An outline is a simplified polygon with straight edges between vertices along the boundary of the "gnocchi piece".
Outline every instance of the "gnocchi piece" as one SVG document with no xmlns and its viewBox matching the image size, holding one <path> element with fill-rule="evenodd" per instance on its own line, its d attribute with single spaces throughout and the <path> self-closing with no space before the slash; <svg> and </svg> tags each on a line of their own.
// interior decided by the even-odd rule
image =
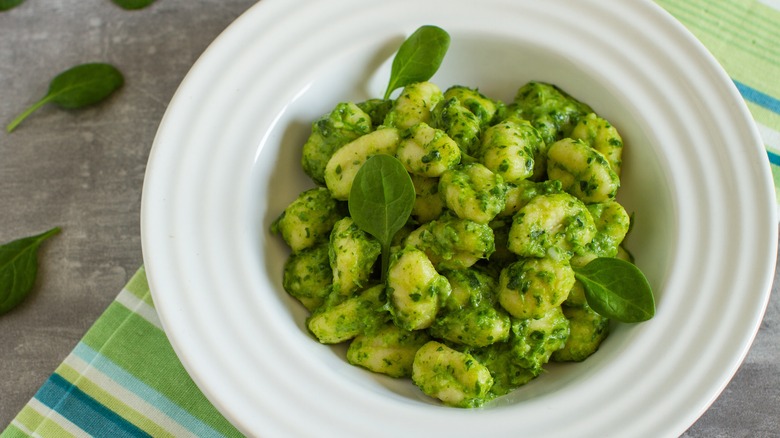
<svg viewBox="0 0 780 438">
<path fill-rule="evenodd" d="M 606 158 L 615 174 L 619 177 L 621 172 L 622 162 L 623 140 L 616 128 L 607 121 L 594 113 L 590 113 L 579 121 L 571 133 L 571 138 L 582 140 L 591 147 L 599 152 Z"/>
<path fill-rule="evenodd" d="M 570 334 L 563 348 L 554 352 L 551 357 L 551 360 L 557 362 L 581 362 L 596 352 L 603 341 L 608 336 L 609 330 L 609 319 L 600 315 L 587 306 L 579 307 L 573 307 L 563 306 L 562 311 L 570 323 Z"/>
<path fill-rule="evenodd" d="M 586 207 L 595 223 L 597 232 L 593 239 L 586 245 L 582 254 L 575 255 L 572 260 L 572 263 L 577 266 L 583 266 L 592 260 L 597 257 L 616 257 L 619 251 L 620 245 L 627 234 L 630 227 L 630 217 L 621 204 L 614 200 L 610 200 L 602 203 L 590 204 Z"/>
<path fill-rule="evenodd" d="M 439 314 L 430 329 L 430 333 L 435 337 L 466 346 L 480 347 L 505 340 L 509 336 L 510 320 L 506 312 L 495 306 L 496 302 L 494 291 L 496 282 L 491 276 L 480 270 L 471 268 L 462 270 L 448 271 L 444 274 L 449 281 L 452 289 L 450 297 L 444 304 Z"/>
<path fill-rule="evenodd" d="M 530 318 L 537 319 L 542 317 L 552 309 L 561 305 L 566 299 L 575 282 L 574 272 L 568 262 L 546 258 L 526 258 L 513 263 L 501 271 L 498 289 L 498 300 L 502 307 L 511 315 L 517 318 Z"/>
<path fill-rule="evenodd" d="M 494 380 L 487 368 L 481 364 L 469 354 L 457 351 L 439 342 L 431 341 L 421 347 L 416 353 L 413 364 L 412 377 L 413 382 L 426 394 L 440 400 L 447 405 L 457 407 L 476 407 L 482 405 L 488 398 Z"/>
<path fill-rule="evenodd" d="M 390 312 L 396 325 L 407 330 L 416 330 L 428 328 L 435 319 L 440 307 L 440 302 L 449 295 L 451 288 L 446 278 L 438 273 L 431 262 L 423 252 L 416 248 L 408 246 L 392 254 L 387 277 L 387 290 Z"/>
<path fill-rule="evenodd" d="M 454 270 L 468 268 L 481 259 L 487 259 L 495 250 L 494 238 L 492 230 L 488 225 L 447 215 L 422 225 L 410 233 L 405 242 L 406 245 L 413 246 L 422 250 L 437 269 L 446 270 Z"/>
<path fill-rule="evenodd" d="M 493 304 L 495 300 L 494 292 L 496 283 L 495 279 L 484 270 L 475 268 L 466 268 L 468 269 L 452 270 L 444 272 L 451 286 L 451 293 L 448 298 L 444 303 L 444 307 L 449 310 L 455 310 L 467 307 L 475 307 L 485 303 L 489 304 Z"/>
<path fill-rule="evenodd" d="M 480 146 L 476 156 L 487 168 L 503 177 L 505 181 L 515 183 L 531 177 L 540 177 L 545 170 L 542 161 L 535 158 L 544 155 L 540 152 L 546 148 L 536 129 L 526 120 L 513 120 L 505 120 L 486 129 L 482 137 Z M 539 161 L 540 165 L 535 166 L 535 161 Z"/>
<path fill-rule="evenodd" d="M 476 116 L 479 121 L 481 127 L 483 128 L 491 124 L 499 111 L 499 104 L 496 102 L 480 93 L 478 89 L 474 89 L 463 86 L 455 86 L 448 88 L 444 93 L 444 99 L 457 99 L 460 103 L 463 106 Z"/>
<path fill-rule="evenodd" d="M 416 196 L 411 215 L 421 224 L 429 222 L 440 217 L 445 208 L 444 200 L 439 191 L 439 178 L 431 177 L 427 177 L 411 174 L 411 178 L 415 189 Z"/>
<path fill-rule="evenodd" d="M 378 127 L 382 125 L 386 116 L 392 108 L 394 101 L 390 99 L 383 99 L 373 98 L 356 104 L 359 108 L 369 115 L 371 122 L 374 127 Z"/>
<path fill-rule="evenodd" d="M 542 373 L 544 365 L 549 362 L 551 355 L 563 347 L 570 334 L 570 324 L 564 315 L 560 307 L 555 307 L 541 318 L 537 319 L 513 319 L 510 337 L 506 342 L 498 343 L 479 349 L 473 350 L 473 354 L 480 362 L 486 366 L 494 377 L 494 384 L 491 389 L 491 396 L 498 396 L 506 394 L 514 389 L 527 383 Z"/>
<path fill-rule="evenodd" d="M 385 118 L 383 125 L 397 128 L 401 130 L 407 129 L 422 122 L 427 123 L 431 122 L 431 112 L 436 105 L 443 99 L 443 94 L 438 86 L 430 82 L 420 82 L 407 85 L 395 101 L 393 106 Z"/>
<path fill-rule="evenodd" d="M 508 239 L 508 249 L 516 254 L 526 257 L 551 257 L 561 259 L 569 259 L 574 253 L 582 252 L 584 247 L 595 237 L 597 231 L 593 219 L 584 204 L 576 198 L 566 193 L 540 195 L 533 198 L 514 216 Z"/>
<path fill-rule="evenodd" d="M 426 331 L 419 330 L 411 331 L 402 329 L 392 323 L 387 324 L 374 334 L 362 334 L 353 339 L 345 355 L 349 363 L 366 368 L 371 371 L 388 375 L 392 377 L 412 377 L 412 366 L 416 352 L 431 339 Z"/>
<path fill-rule="evenodd" d="M 570 323 L 559 305 L 552 308 L 540 318 L 519 320 L 512 326 L 515 337 L 513 346 L 521 358 L 517 361 L 519 365 L 530 370 L 537 376 L 542 370 L 543 365 L 549 361 L 552 354 L 562 348 L 570 336 Z"/>
<path fill-rule="evenodd" d="M 500 175 L 492 172 L 486 167 L 478 163 L 471 163 L 446 171 L 441 177 L 439 183 L 439 190 L 442 194 L 446 206 L 460 218 L 483 224 L 490 222 L 494 217 L 504 209 L 507 186 Z"/>
<path fill-rule="evenodd" d="M 438 177 L 447 170 L 452 168 L 459 164 L 461 159 L 461 152 L 458 144 L 443 131 L 432 127 L 424 122 L 420 122 L 407 130 L 397 149 L 396 156 L 409 173 L 428 177 Z"/>
<path fill-rule="evenodd" d="M 368 133 L 373 129 L 370 116 L 353 103 L 349 102 L 344 102 L 338 104 L 331 112 L 313 123 L 311 134 L 303 146 L 301 163 L 304 171 L 309 176 L 317 183 L 321 185 L 325 185 L 325 169 L 327 164 L 334 152 L 344 145 L 357 138 Z"/>
<path fill-rule="evenodd" d="M 430 328 L 430 334 L 436 338 L 471 347 L 483 347 L 498 342 L 506 340 L 509 334 L 510 324 L 510 318 L 504 311 L 495 307 L 489 303 L 483 303 L 476 306 L 469 306 L 446 312 L 436 318 Z"/>
<path fill-rule="evenodd" d="M 346 214 L 345 209 L 332 197 L 327 189 L 323 187 L 317 187 L 303 192 L 290 204 L 286 207 L 284 211 L 274 222 L 271 228 L 272 232 L 278 232 L 294 253 L 327 241 L 333 225 Z"/>
<path fill-rule="evenodd" d="M 312 311 L 322 305 L 330 292 L 333 278 L 328 256 L 329 250 L 327 244 L 323 243 L 313 247 L 305 249 L 291 255 L 285 263 L 283 277 L 283 288 L 292 296 L 300 301 L 308 311 Z"/>
<path fill-rule="evenodd" d="M 547 153 L 548 158 L 547 171 L 549 178 L 561 181 L 563 189 L 586 203 L 595 203 L 604 202 L 614 198 L 620 185 L 620 180 L 604 156 L 596 150 L 590 147 L 581 140 L 573 140 L 568 137 L 551 145 Z"/>
<path fill-rule="evenodd" d="M 443 130 L 459 147 L 463 154 L 468 155 L 473 155 L 480 140 L 481 126 L 479 118 L 467 108 L 455 97 L 443 99 L 434 109 L 432 115 L 433 125 Z"/>
<path fill-rule="evenodd" d="M 395 155 L 400 141 L 399 130 L 392 128 L 382 128 L 360 137 L 343 146 L 335 152 L 328 162 L 325 169 L 325 183 L 333 198 L 340 200 L 348 200 L 353 181 L 359 169 L 373 155 Z"/>
<path fill-rule="evenodd" d="M 536 128 L 545 144 L 549 145 L 569 135 L 580 119 L 593 111 L 589 106 L 575 99 L 556 86 L 547 83 L 532 81 L 519 88 L 516 94 L 510 114 L 530 121 L 532 125 Z"/>
<path fill-rule="evenodd" d="M 381 244 L 376 239 L 360 229 L 354 222 L 351 217 L 346 217 L 335 223 L 330 235 L 329 250 L 329 263 L 332 270 L 332 290 L 329 302 L 336 303 L 344 300 L 365 287 L 369 280 L 375 263 L 381 252 Z"/>
<path fill-rule="evenodd" d="M 529 180 L 524 180 L 508 184 L 506 199 L 506 204 L 504 210 L 497 216 L 502 217 L 510 217 L 515 214 L 532 199 L 537 196 L 543 194 L 550 194 L 563 192 L 560 181 L 554 180 L 548 180 L 540 182 L 536 182 Z"/>
<path fill-rule="evenodd" d="M 376 285 L 365 290 L 359 294 L 335 305 L 324 305 L 317 309 L 307 320 L 307 326 L 321 344 L 337 344 L 351 339 L 362 333 L 373 333 L 389 321 L 388 315 L 384 308 L 386 303 L 383 297 L 384 285 Z"/>
</svg>

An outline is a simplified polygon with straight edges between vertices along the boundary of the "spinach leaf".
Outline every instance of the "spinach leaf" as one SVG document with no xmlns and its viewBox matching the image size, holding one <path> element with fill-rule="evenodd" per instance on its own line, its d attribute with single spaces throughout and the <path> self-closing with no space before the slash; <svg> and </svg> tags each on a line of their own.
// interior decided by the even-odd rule
<svg viewBox="0 0 780 438">
<path fill-rule="evenodd" d="M 392 92 L 397 89 L 416 82 L 428 81 L 438 69 L 449 47 L 450 37 L 448 33 L 439 27 L 428 25 L 420 27 L 403 42 L 395 56 L 391 68 L 391 74 L 388 86 L 384 96 L 385 100 L 389 98 Z"/>
<path fill-rule="evenodd" d="M 391 242 L 396 232 L 404 226 L 410 216 L 415 200 L 415 190 L 410 176 L 400 161 L 393 156 L 385 155 L 375 155 L 367 160 L 361 167 L 355 176 L 348 200 L 348 209 L 353 220 L 358 227 L 378 239 L 382 247 L 382 283 L 386 278 L 389 264 L 390 248 Z"/>
<path fill-rule="evenodd" d="M 595 311 L 603 316 L 622 322 L 630 323 L 645 321 L 653 317 L 655 313 L 655 303 L 651 287 L 641 270 L 632 263 L 616 258 L 601 257 L 595 259 L 583 267 L 574 269 L 576 279 L 583 284 L 588 305 Z"/>
<path fill-rule="evenodd" d="M 6 11 L 11 9 L 19 5 L 25 1 L 23 0 L 0 0 L 0 11 Z"/>
<path fill-rule="evenodd" d="M 0 315 L 10 311 L 26 297 L 32 289 L 36 278 L 37 270 L 37 251 L 43 241 L 60 232 L 60 228 L 56 227 L 43 233 L 33 236 L 18 239 L 0 246 Z"/>
<path fill-rule="evenodd" d="M 141 9 L 146 7 L 152 4 L 156 0 L 111 0 L 117 5 L 124 9 L 131 10 Z"/>
<path fill-rule="evenodd" d="M 26 118 L 33 112 L 48 102 L 67 109 L 78 109 L 96 103 L 104 99 L 123 85 L 124 81 L 123 75 L 112 65 L 101 63 L 89 63 L 73 67 L 57 75 L 51 82 L 47 94 L 20 115 L 7 126 L 7 132 L 11 132 Z"/>
</svg>

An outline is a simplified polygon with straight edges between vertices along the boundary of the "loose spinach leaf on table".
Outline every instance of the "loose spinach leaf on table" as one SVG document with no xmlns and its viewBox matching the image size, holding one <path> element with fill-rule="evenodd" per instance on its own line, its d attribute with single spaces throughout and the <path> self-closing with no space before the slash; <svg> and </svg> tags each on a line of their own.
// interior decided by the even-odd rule
<svg viewBox="0 0 780 438">
<path fill-rule="evenodd" d="M 378 239 L 382 247 L 382 283 L 385 279 L 389 264 L 390 246 L 395 233 L 405 225 L 411 213 L 415 200 L 415 190 L 409 174 L 400 161 L 393 156 L 385 155 L 377 155 L 368 159 L 361 167 L 355 176 L 348 200 L 348 206 L 351 217 L 358 227 Z"/>
<path fill-rule="evenodd" d="M 0 12 L 9 10 L 17 6 L 18 6 L 24 2 L 24 0 L 0 0 Z"/>
<path fill-rule="evenodd" d="M 630 262 L 614 258 L 601 257 L 595 259 L 583 267 L 574 268 L 575 277 L 583 284 L 588 305 L 595 311 L 603 316 L 622 322 L 632 323 L 645 321 L 651 319 L 655 313 L 655 304 L 651 286 L 640 269 Z"/>
<path fill-rule="evenodd" d="M 383 99 L 388 99 L 393 91 L 410 84 L 429 80 L 437 71 L 449 47 L 450 37 L 448 33 L 439 27 L 426 25 L 419 28 L 402 43 L 392 63 L 390 80 Z"/>
<path fill-rule="evenodd" d="M 38 265 L 37 252 L 41 244 L 47 239 L 60 232 L 60 227 L 55 227 L 43 233 L 33 236 L 18 239 L 0 246 L 0 315 L 10 311 L 26 297 L 32 289 L 36 278 Z"/>
<path fill-rule="evenodd" d="M 89 63 L 73 67 L 57 75 L 51 82 L 47 94 L 21 114 L 7 126 L 7 132 L 11 132 L 25 119 L 36 110 L 47 103 L 52 103 L 67 109 L 77 109 L 100 102 L 122 86 L 124 82 L 124 78 L 121 72 L 112 65 L 103 63 Z"/>
<path fill-rule="evenodd" d="M 117 5 L 124 9 L 132 10 L 141 9 L 146 7 L 152 4 L 156 0 L 111 0 Z"/>
</svg>

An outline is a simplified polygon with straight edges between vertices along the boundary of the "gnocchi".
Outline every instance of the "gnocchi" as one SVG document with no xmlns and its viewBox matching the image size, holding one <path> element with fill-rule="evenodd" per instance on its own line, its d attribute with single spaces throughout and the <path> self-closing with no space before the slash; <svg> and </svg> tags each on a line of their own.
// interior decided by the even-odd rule
<svg viewBox="0 0 780 438">
<path fill-rule="evenodd" d="M 591 310 L 573 270 L 597 257 L 628 257 L 623 245 L 632 219 L 617 199 L 622 164 L 623 140 L 616 127 L 555 85 L 534 81 L 521 86 L 509 104 L 482 95 L 477 89 L 456 85 L 443 92 L 435 83 L 423 82 L 407 85 L 397 98 L 341 103 L 312 125 L 312 133 L 303 146 L 301 165 L 316 187 L 301 193 L 271 225 L 292 250 L 283 272 L 283 288 L 310 312 L 306 326 L 319 343 L 348 343 L 346 359 L 351 364 L 395 378 L 410 378 L 422 392 L 452 407 L 478 407 L 521 386 L 540 375 L 548 362 L 579 362 L 594 354 L 609 333 L 610 320 Z M 392 238 L 386 272 L 380 262 L 381 246 L 377 239 L 359 229 L 345 209 L 353 179 L 363 163 L 376 154 L 395 155 L 409 174 L 416 193 L 410 219 Z"/>
</svg>

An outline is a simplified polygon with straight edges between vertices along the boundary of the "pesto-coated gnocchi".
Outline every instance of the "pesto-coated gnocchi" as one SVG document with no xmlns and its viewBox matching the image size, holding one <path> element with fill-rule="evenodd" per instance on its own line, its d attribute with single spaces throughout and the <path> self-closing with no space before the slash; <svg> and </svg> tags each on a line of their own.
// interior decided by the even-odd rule
<svg viewBox="0 0 780 438">
<path fill-rule="evenodd" d="M 578 199 L 566 193 L 540 195 L 533 198 L 514 215 L 508 239 L 508 249 L 521 256 L 528 257 L 550 257 L 558 259 L 567 259 L 576 253 L 583 251 L 585 246 L 595 237 L 597 230 L 593 219 L 585 205 Z"/>
<path fill-rule="evenodd" d="M 436 106 L 432 114 L 433 123 L 441 128 L 458 146 L 464 155 L 469 155 L 473 154 L 480 139 L 481 123 L 480 119 L 458 100 L 458 98 L 451 97 Z"/>
<path fill-rule="evenodd" d="M 544 142 L 548 146 L 554 142 L 568 136 L 581 118 L 593 112 L 589 106 L 576 100 L 555 85 L 533 81 L 522 86 L 517 92 L 514 100 L 509 109 L 509 114 L 528 121 L 537 129 Z"/>
<path fill-rule="evenodd" d="M 557 362 L 581 362 L 597 351 L 599 346 L 609 332 L 609 320 L 592 310 L 586 305 L 578 307 L 562 306 L 563 315 L 569 320 L 570 326 L 570 334 L 562 348 L 552 353 L 551 360 Z"/>
<path fill-rule="evenodd" d="M 271 225 L 292 250 L 282 272 L 282 288 L 311 312 L 305 324 L 315 339 L 324 344 L 349 343 L 346 355 L 348 363 L 395 378 L 410 378 L 422 392 L 451 407 L 477 407 L 519 387 L 541 375 L 547 362 L 580 362 L 596 352 L 609 333 L 610 320 L 589 308 L 583 286 L 573 272 L 598 257 L 632 258 L 623 246 L 632 219 L 617 199 L 624 143 L 616 127 L 589 107 L 552 84 L 533 81 L 521 86 L 508 104 L 458 84 L 444 91 L 430 81 L 406 85 L 396 99 L 370 99 L 359 103 L 342 102 L 312 125 L 311 135 L 303 146 L 301 165 L 316 187 L 302 192 Z M 387 244 L 362 231 L 348 214 L 347 203 L 355 175 L 371 155 L 395 155 L 409 174 L 416 194 L 409 219 Z"/>
<path fill-rule="evenodd" d="M 503 395 L 527 383 L 541 374 L 544 366 L 549 360 L 552 354 L 562 348 L 569 336 L 570 330 L 570 323 L 563 313 L 561 307 L 556 307 L 551 310 L 540 319 L 514 319 L 508 341 L 493 344 L 483 348 L 472 350 L 472 354 L 479 362 L 487 367 L 494 379 L 494 383 L 490 390 L 492 397 Z"/>
<path fill-rule="evenodd" d="M 566 138 L 552 144 L 549 148 L 547 154 L 547 173 L 550 178 L 561 181 L 563 189 L 584 202 L 589 203 L 605 202 L 615 197 L 619 186 L 619 178 L 605 157 L 598 151 L 588 146 L 584 141 Z"/>
<path fill-rule="evenodd" d="M 439 179 L 435 177 L 427 177 L 411 174 L 411 179 L 415 189 L 416 198 L 413 207 L 411 215 L 417 222 L 421 224 L 429 222 L 441 216 L 445 209 L 445 202 L 439 191 Z"/>
<path fill-rule="evenodd" d="M 332 285 L 330 295 L 331 302 L 340 301 L 350 297 L 364 288 L 368 283 L 375 263 L 381 252 L 381 247 L 378 241 L 357 227 L 351 217 L 346 217 L 335 223 L 330 235 L 330 242 L 328 254 L 331 271 Z"/>
<path fill-rule="evenodd" d="M 329 246 L 326 242 L 318 245 L 292 254 L 285 263 L 283 279 L 283 287 L 289 294 L 300 301 L 308 310 L 312 311 L 322 305 L 330 293 L 333 281 L 333 275 L 330 268 L 329 253 Z"/>
<path fill-rule="evenodd" d="M 474 347 L 481 347 L 505 340 L 508 336 L 511 323 L 509 315 L 496 304 L 495 289 L 495 280 L 488 274 L 478 269 L 469 268 L 462 270 L 451 271 L 444 273 L 450 282 L 451 290 L 449 299 L 445 301 L 439 315 L 430 328 L 430 332 L 434 337 L 446 340 L 456 344 Z"/>
<path fill-rule="evenodd" d="M 418 350 L 431 339 L 427 332 L 423 330 L 405 330 L 392 323 L 388 323 L 375 333 L 358 335 L 349 345 L 346 355 L 347 359 L 351 364 L 360 366 L 375 372 L 385 374 L 392 377 L 411 377 L 414 358 Z"/>
<path fill-rule="evenodd" d="M 393 254 L 388 271 L 387 286 L 387 292 L 390 312 L 395 322 L 399 327 L 409 330 L 417 330 L 427 328 L 432 324 L 438 312 L 441 300 L 450 294 L 451 288 L 446 278 L 438 273 L 423 251 L 413 247 L 406 247 Z"/>
<path fill-rule="evenodd" d="M 480 127 L 485 127 L 491 125 L 503 104 L 493 100 L 480 93 L 477 89 L 456 85 L 447 89 L 444 94 L 444 99 L 457 99 L 460 103 L 463 106 L 476 116 L 479 121 Z"/>
<path fill-rule="evenodd" d="M 483 164 L 492 171 L 502 176 L 505 181 L 513 183 L 523 181 L 535 175 L 541 176 L 544 169 L 537 165 L 539 152 L 544 149 L 544 143 L 535 128 L 527 120 L 505 120 L 486 129 L 481 141 L 477 155 Z"/>
<path fill-rule="evenodd" d="M 391 110 L 387 114 L 383 123 L 386 126 L 397 128 L 401 130 L 410 128 L 420 123 L 430 123 L 432 118 L 431 114 L 436 105 L 443 99 L 443 94 L 440 88 L 435 84 L 428 82 L 420 82 L 406 86 L 394 103 Z"/>
<path fill-rule="evenodd" d="M 354 103 L 344 102 L 337 105 L 332 111 L 315 122 L 312 126 L 312 133 L 303 146 L 302 155 L 302 169 L 318 184 L 325 184 L 325 169 L 327 164 L 334 152 L 344 145 L 357 138 L 372 131 L 371 117 Z"/>
<path fill-rule="evenodd" d="M 524 319 L 537 319 L 542 317 L 549 311 L 560 306 L 566 299 L 575 282 L 574 273 L 568 262 L 547 257 L 541 258 L 525 258 L 510 265 L 501 271 L 498 288 L 498 299 L 502 307 L 514 317 Z"/>
<path fill-rule="evenodd" d="M 371 156 L 380 154 L 395 155 L 400 140 L 398 130 L 390 127 L 376 130 L 357 138 L 346 144 L 333 153 L 326 165 L 324 176 L 326 185 L 333 198 L 340 200 L 347 200 L 356 174 L 362 165 Z"/>
<path fill-rule="evenodd" d="M 479 163 L 470 163 L 447 171 L 442 175 L 439 184 L 439 191 L 443 196 L 446 206 L 460 218 L 483 224 L 488 223 L 505 208 L 507 187 L 502 177 Z"/>
<path fill-rule="evenodd" d="M 593 219 L 596 227 L 596 233 L 591 241 L 585 245 L 584 250 L 577 254 L 571 259 L 572 263 L 579 266 L 583 266 L 592 260 L 597 257 L 618 257 L 620 244 L 624 239 L 628 232 L 630 227 L 630 218 L 624 207 L 614 200 L 610 200 L 600 203 L 587 205 L 587 208 Z"/>
<path fill-rule="evenodd" d="M 318 187 L 303 192 L 292 202 L 272 224 L 272 230 L 279 233 L 294 253 L 311 247 L 328 240 L 331 231 L 336 222 L 344 216 L 345 210 L 336 200 L 332 198 L 327 189 Z"/>
<path fill-rule="evenodd" d="M 321 343 L 332 344 L 343 342 L 351 339 L 360 334 L 374 332 L 389 319 L 387 314 L 382 311 L 384 304 L 383 295 L 384 285 L 375 285 L 354 296 L 335 305 L 326 304 L 316 309 L 308 319 L 307 324 L 309 329 Z"/>
<path fill-rule="evenodd" d="M 488 369 L 473 358 L 470 354 L 453 349 L 442 343 L 435 341 L 429 341 L 417 351 L 413 363 L 412 379 L 424 393 L 439 399 L 446 404 L 458 407 L 472 407 L 479 406 L 486 400 L 493 383 L 493 378 Z"/>
<path fill-rule="evenodd" d="M 590 113 L 579 121 L 572 131 L 571 138 L 585 141 L 591 147 L 602 154 L 606 158 L 614 172 L 619 176 L 621 172 L 622 162 L 623 141 L 622 138 L 615 128 L 607 121 L 594 113 Z"/>
<path fill-rule="evenodd" d="M 437 219 L 422 225 L 410 233 L 405 241 L 407 246 L 411 246 L 421 249 L 437 269 L 447 270 L 464 269 L 472 266 L 479 260 L 488 259 L 495 249 L 494 236 L 491 228 L 486 224 L 482 224 L 466 219 L 461 219 L 448 213 Z"/>
<path fill-rule="evenodd" d="M 456 142 L 443 131 L 433 127 L 422 121 L 408 129 L 396 152 L 396 156 L 411 174 L 429 177 L 439 177 L 446 171 L 458 165 L 461 160 L 461 151 Z"/>
</svg>

